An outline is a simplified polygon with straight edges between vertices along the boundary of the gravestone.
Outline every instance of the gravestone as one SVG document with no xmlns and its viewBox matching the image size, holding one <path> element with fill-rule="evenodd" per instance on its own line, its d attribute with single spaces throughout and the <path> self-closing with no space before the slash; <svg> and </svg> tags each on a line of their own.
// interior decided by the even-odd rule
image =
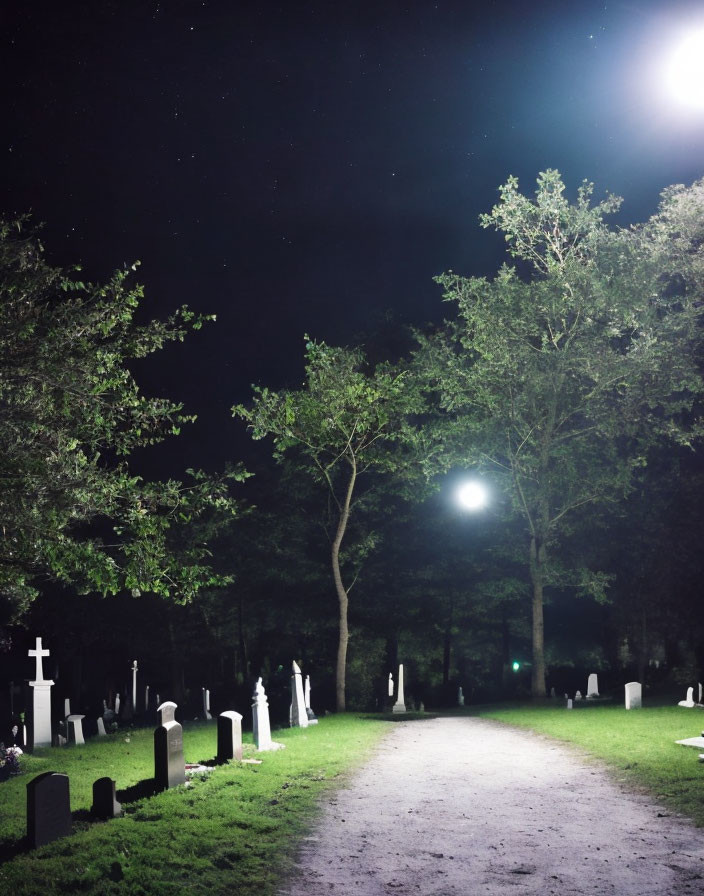
<svg viewBox="0 0 704 896">
<path fill-rule="evenodd" d="M 392 673 L 389 673 L 388 680 L 388 697 L 393 699 L 394 693 L 394 684 L 393 677 Z"/>
<path fill-rule="evenodd" d="M 115 700 L 114 709 L 115 717 L 119 717 L 121 702 L 120 695 L 119 693 L 115 695 Z"/>
<path fill-rule="evenodd" d="M 570 698 L 567 699 L 567 704 L 566 708 L 569 710 L 572 710 L 573 708 L 573 700 Z"/>
<path fill-rule="evenodd" d="M 304 690 L 304 699 L 306 714 L 310 725 L 318 724 L 317 718 L 311 707 L 311 690 L 310 677 L 308 674 L 305 679 Z"/>
<path fill-rule="evenodd" d="M 97 734 L 101 737 L 106 736 L 106 732 L 104 724 L 104 721 L 102 717 L 98 717 L 97 722 Z"/>
<path fill-rule="evenodd" d="M 550 696 L 553 700 L 556 696 L 556 692 L 554 687 L 551 687 L 550 694 Z"/>
<path fill-rule="evenodd" d="M 66 719 L 71 715 L 70 698 L 64 698 L 64 713 L 63 718 Z"/>
<path fill-rule="evenodd" d="M 598 682 L 598 675 L 595 673 L 591 673 L 588 678 L 587 693 L 587 699 L 599 697 Z"/>
<path fill-rule="evenodd" d="M 145 685 L 144 708 L 144 712 L 147 713 L 150 707 L 149 697 L 149 693 L 150 689 L 149 685 Z"/>
<path fill-rule="evenodd" d="M 582 699 L 582 695 L 580 691 L 576 691 L 574 699 L 576 701 L 578 701 Z"/>
<path fill-rule="evenodd" d="M 625 685 L 625 709 L 628 710 L 642 707 L 642 686 L 640 682 L 630 682 Z"/>
<path fill-rule="evenodd" d="M 398 681 L 398 691 L 396 703 L 393 706 L 392 711 L 395 713 L 405 713 L 406 711 L 404 691 L 404 683 L 403 664 L 399 664 Z"/>
<path fill-rule="evenodd" d="M 271 736 L 268 702 L 262 682 L 261 676 L 256 682 L 253 697 L 252 711 L 253 713 L 253 739 L 258 751 L 266 751 L 274 749 L 273 742 Z"/>
<path fill-rule="evenodd" d="M 133 660 L 131 668 L 132 674 L 132 708 L 135 713 L 137 712 L 137 677 L 138 665 L 137 660 Z"/>
<path fill-rule="evenodd" d="M 175 719 L 176 704 L 168 701 L 160 705 L 157 711 L 159 724 L 154 733 L 155 782 L 158 789 L 163 790 L 174 787 L 184 783 L 186 779 L 183 749 L 183 736 L 182 727 Z"/>
<path fill-rule="evenodd" d="M 208 689 L 202 687 L 203 714 L 203 718 L 206 720 L 212 719 L 212 716 L 210 712 L 210 693 Z"/>
<path fill-rule="evenodd" d="M 695 705 L 693 698 L 693 687 L 688 687 L 687 692 L 686 699 L 678 702 L 678 706 L 693 708 Z"/>
<path fill-rule="evenodd" d="M 51 691 L 54 681 L 44 679 L 43 670 L 43 658 L 50 656 L 50 651 L 42 649 L 42 637 L 36 637 L 35 649 L 28 650 L 28 656 L 34 657 L 36 662 L 35 679 L 28 683 L 32 689 L 31 710 L 31 743 L 27 746 L 31 748 L 51 745 L 52 741 L 51 708 Z"/>
<path fill-rule="evenodd" d="M 79 745 L 85 744 L 82 725 L 82 720 L 86 717 L 83 715 L 77 714 L 73 714 L 68 716 L 66 720 L 67 728 L 67 739 L 69 743 Z"/>
<path fill-rule="evenodd" d="M 457 698 L 458 706 L 464 706 L 465 704 L 465 700 L 462 686 L 459 686 L 458 690 L 458 694 Z"/>
<path fill-rule="evenodd" d="M 122 812 L 122 806 L 116 799 L 116 782 L 112 779 L 108 777 L 103 777 L 94 781 L 93 788 L 93 803 L 91 809 L 92 814 L 101 819 L 107 819 L 120 816 Z"/>
<path fill-rule="evenodd" d="M 231 759 L 242 760 L 242 715 L 234 711 L 226 711 L 218 715 L 217 732 L 217 760 L 221 763 Z"/>
<path fill-rule="evenodd" d="M 71 819 L 69 789 L 69 779 L 67 775 L 48 771 L 37 776 L 27 784 L 27 838 L 31 848 L 36 848 L 71 833 Z"/>
<path fill-rule="evenodd" d="M 292 663 L 291 688 L 291 700 L 290 723 L 290 727 L 308 727 L 308 721 L 303 690 L 301 669 L 294 660 Z"/>
</svg>

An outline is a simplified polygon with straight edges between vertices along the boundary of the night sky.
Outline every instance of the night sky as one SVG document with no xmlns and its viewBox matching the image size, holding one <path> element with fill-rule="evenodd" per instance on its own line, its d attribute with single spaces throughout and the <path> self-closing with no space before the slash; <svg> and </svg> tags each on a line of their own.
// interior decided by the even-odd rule
<svg viewBox="0 0 704 896">
<path fill-rule="evenodd" d="M 200 420 L 168 450 L 176 471 L 190 465 L 216 466 L 243 456 L 243 424 L 230 419 L 230 405 L 248 399 L 253 381 L 275 387 L 301 384 L 304 332 L 333 343 L 355 343 L 391 313 L 399 324 L 439 320 L 446 311 L 432 276 L 449 268 L 468 274 L 492 274 L 501 260 L 502 238 L 479 228 L 476 217 L 494 204 L 497 187 L 512 173 L 531 191 L 538 171 L 555 166 L 575 189 L 584 177 L 625 198 L 621 222 L 641 221 L 655 211 L 660 191 L 673 182 L 689 183 L 704 174 L 704 115 L 678 106 L 661 86 L 663 66 L 671 47 L 688 28 L 704 25 L 702 3 L 491 2 L 349 3 L 124 2 L 38 3 L 27 0 L 0 14 L 0 61 L 3 89 L 0 213 L 31 212 L 43 223 L 48 257 L 60 265 L 81 262 L 91 279 L 105 279 L 113 269 L 139 259 L 147 315 L 162 315 L 183 303 L 218 316 L 217 323 L 150 360 L 137 374 L 146 392 L 183 399 Z"/>
</svg>

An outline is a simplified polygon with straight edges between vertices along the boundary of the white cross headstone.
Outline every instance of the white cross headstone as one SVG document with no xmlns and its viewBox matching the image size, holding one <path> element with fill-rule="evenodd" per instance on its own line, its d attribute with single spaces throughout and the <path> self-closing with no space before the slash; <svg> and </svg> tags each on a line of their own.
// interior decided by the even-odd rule
<svg viewBox="0 0 704 896">
<path fill-rule="evenodd" d="M 394 713 L 406 713 L 404 690 L 403 664 L 399 664 L 398 681 L 398 690 L 397 699 L 392 709 Z"/>
<path fill-rule="evenodd" d="M 640 682 L 630 682 L 625 685 L 625 709 L 628 710 L 642 707 L 642 686 Z"/>
<path fill-rule="evenodd" d="M 131 667 L 132 675 L 132 708 L 134 712 L 137 712 L 137 678 L 138 664 L 136 659 L 134 659 Z"/>
<path fill-rule="evenodd" d="M 44 679 L 43 670 L 43 658 L 50 656 L 50 651 L 42 649 L 42 637 L 36 637 L 35 649 L 28 650 L 28 656 L 34 657 L 36 662 L 35 679 L 29 682 L 33 690 L 32 695 L 32 747 L 51 745 L 52 741 L 51 710 L 51 699 L 50 690 L 54 683 L 53 680 Z"/>
</svg>

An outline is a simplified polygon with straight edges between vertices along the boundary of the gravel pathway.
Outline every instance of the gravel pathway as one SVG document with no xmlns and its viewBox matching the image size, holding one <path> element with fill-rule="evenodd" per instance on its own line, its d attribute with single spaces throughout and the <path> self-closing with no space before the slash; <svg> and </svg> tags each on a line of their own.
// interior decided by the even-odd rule
<svg viewBox="0 0 704 896">
<path fill-rule="evenodd" d="M 280 896 L 419 894 L 426 896 L 526 894 L 645 896 L 672 896 L 704 894 L 704 832 L 647 799 L 621 788 L 603 768 L 580 760 L 577 752 L 527 732 L 509 729 L 491 721 L 465 717 L 396 723 L 371 760 L 351 779 L 349 787 L 327 797 L 320 820 L 304 842 L 295 874 L 280 891 Z"/>
</svg>

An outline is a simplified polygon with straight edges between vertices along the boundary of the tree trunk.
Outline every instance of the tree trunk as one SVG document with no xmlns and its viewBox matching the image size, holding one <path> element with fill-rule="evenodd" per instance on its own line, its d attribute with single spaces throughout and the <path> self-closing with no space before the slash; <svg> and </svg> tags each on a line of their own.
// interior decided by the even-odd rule
<svg viewBox="0 0 704 896">
<path fill-rule="evenodd" d="M 338 602 L 339 614 L 339 633 L 336 670 L 336 710 L 343 713 L 346 708 L 346 662 L 349 637 L 348 620 L 348 594 L 343 584 L 339 561 L 339 554 L 349 518 L 351 500 L 356 478 L 356 465 L 353 457 L 351 462 L 351 471 L 344 500 L 340 508 L 340 514 L 336 534 L 331 547 L 331 558 L 333 574 Z"/>
<path fill-rule="evenodd" d="M 545 551 L 544 546 L 534 535 L 531 539 L 530 552 L 530 573 L 533 590 L 532 605 L 532 661 L 531 692 L 532 698 L 542 698 L 546 696 L 545 679 L 544 634 L 543 605 L 544 571 Z"/>
<path fill-rule="evenodd" d="M 449 612 L 444 633 L 443 654 L 443 686 L 447 687 L 449 683 L 451 662 L 452 632 L 454 609 L 454 599 L 450 600 Z"/>
</svg>

